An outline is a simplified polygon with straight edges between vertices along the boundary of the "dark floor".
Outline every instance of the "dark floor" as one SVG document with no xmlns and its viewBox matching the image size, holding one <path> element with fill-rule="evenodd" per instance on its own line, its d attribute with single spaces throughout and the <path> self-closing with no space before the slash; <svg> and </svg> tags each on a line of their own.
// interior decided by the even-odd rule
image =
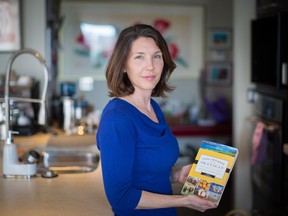
<svg viewBox="0 0 288 216">
<path fill-rule="evenodd" d="M 186 208 L 178 208 L 178 216 L 223 216 L 231 210 L 233 209 L 233 198 L 232 183 L 231 179 L 229 180 L 227 184 L 221 199 L 220 203 L 218 207 L 214 209 L 208 210 L 205 213 L 194 210 Z"/>
</svg>

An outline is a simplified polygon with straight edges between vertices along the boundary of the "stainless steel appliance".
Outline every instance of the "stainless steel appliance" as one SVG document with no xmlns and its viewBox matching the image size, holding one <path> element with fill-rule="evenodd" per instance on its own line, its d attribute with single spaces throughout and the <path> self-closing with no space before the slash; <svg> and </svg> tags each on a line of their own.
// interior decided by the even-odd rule
<svg viewBox="0 0 288 216">
<path fill-rule="evenodd" d="M 256 97 L 253 122 L 256 128 L 261 122 L 264 126 L 262 129 L 262 134 L 258 142 L 257 150 L 255 150 L 255 144 L 252 140 L 252 159 L 256 153 L 257 160 L 251 161 L 251 166 L 253 205 L 252 215 L 257 216 L 288 215 L 288 157 L 284 151 L 285 147 L 288 143 L 287 124 L 288 124 L 287 117 L 287 92 L 271 91 L 273 90 L 263 91 L 258 89 L 256 92 Z M 254 136 L 257 135 L 254 131 Z"/>
</svg>

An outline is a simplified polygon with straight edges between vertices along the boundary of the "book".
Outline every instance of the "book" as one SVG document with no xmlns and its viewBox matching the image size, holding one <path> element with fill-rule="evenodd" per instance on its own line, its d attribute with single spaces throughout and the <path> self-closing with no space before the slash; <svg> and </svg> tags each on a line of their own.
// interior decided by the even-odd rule
<svg viewBox="0 0 288 216">
<path fill-rule="evenodd" d="M 210 200 L 214 202 L 218 205 L 220 201 L 229 178 L 232 171 L 238 155 L 238 149 L 230 146 L 214 142 L 203 140 L 199 149 L 197 153 L 185 183 L 181 191 L 181 194 L 193 194 L 198 196 L 204 199 Z"/>
</svg>

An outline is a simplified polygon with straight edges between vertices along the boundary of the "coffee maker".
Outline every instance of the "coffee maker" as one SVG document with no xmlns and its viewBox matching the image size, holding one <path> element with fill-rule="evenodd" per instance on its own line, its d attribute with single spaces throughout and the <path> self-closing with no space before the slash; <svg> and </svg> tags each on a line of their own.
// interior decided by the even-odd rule
<svg viewBox="0 0 288 216">
<path fill-rule="evenodd" d="M 82 96 L 76 97 L 76 84 L 72 82 L 62 82 L 60 85 L 60 96 L 55 96 L 52 99 L 52 114 L 51 119 L 53 125 L 59 127 L 64 130 L 67 135 L 75 134 L 79 134 L 77 131 L 79 126 L 83 126 L 83 119 L 87 116 L 88 108 L 88 103 Z"/>
</svg>

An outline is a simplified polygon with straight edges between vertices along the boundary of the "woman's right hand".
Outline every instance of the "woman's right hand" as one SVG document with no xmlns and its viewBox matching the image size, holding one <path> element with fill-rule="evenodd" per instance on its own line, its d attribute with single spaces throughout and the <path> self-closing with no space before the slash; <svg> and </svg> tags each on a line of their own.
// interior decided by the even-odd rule
<svg viewBox="0 0 288 216">
<path fill-rule="evenodd" d="M 209 209 L 212 209 L 218 207 L 216 206 L 218 205 L 211 201 L 203 199 L 195 195 L 191 194 L 187 195 L 183 195 L 185 196 L 185 207 L 197 210 L 201 212 L 203 212 Z"/>
</svg>

